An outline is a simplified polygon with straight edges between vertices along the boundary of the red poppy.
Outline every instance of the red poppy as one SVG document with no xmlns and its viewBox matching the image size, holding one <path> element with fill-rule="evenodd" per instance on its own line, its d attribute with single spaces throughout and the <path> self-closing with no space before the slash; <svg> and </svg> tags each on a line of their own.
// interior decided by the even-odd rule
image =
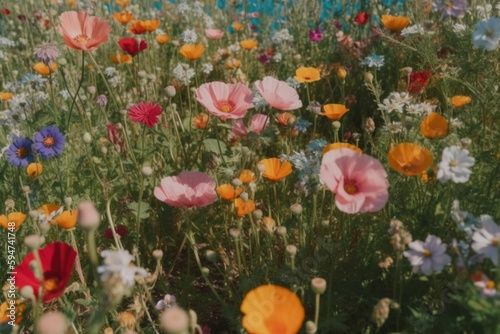
<svg viewBox="0 0 500 334">
<path fill-rule="evenodd" d="M 115 228 L 115 232 L 122 238 L 128 234 L 128 229 L 123 225 L 117 225 Z M 112 230 L 113 229 L 109 228 L 105 230 L 103 234 L 105 238 L 112 240 L 114 239 L 113 235 Z"/>
<path fill-rule="evenodd" d="M 128 38 L 124 38 L 118 41 L 118 43 L 122 50 L 128 54 L 132 56 L 136 55 L 147 48 L 147 44 L 146 41 L 141 39 L 139 43 L 138 42 L 136 38 L 130 37 Z"/>
<path fill-rule="evenodd" d="M 408 88 L 408 93 L 413 94 L 421 92 L 427 85 L 431 76 L 432 76 L 432 72 L 428 71 L 419 71 L 415 72 L 410 73 L 410 80 Z"/>
<path fill-rule="evenodd" d="M 158 117 L 162 112 L 161 106 L 150 101 L 146 103 L 142 102 L 131 106 L 128 111 L 128 115 L 133 122 L 137 122 L 145 124 L 146 126 L 150 128 L 154 125 L 160 121 Z"/>
<path fill-rule="evenodd" d="M 2 8 L 2 13 L 6 15 L 9 15 L 11 12 L 9 9 L 5 8 L 3 10 Z"/>
<path fill-rule="evenodd" d="M 47 302 L 59 297 L 63 294 L 73 272 L 73 268 L 75 260 L 77 254 L 71 246 L 62 242 L 54 242 L 41 249 L 38 251 L 43 272 L 44 279 L 42 284 L 36 277 L 29 264 L 34 260 L 34 254 L 30 253 L 25 257 L 20 265 L 12 271 L 16 273 L 16 287 L 20 290 L 26 286 L 31 286 L 33 290 L 35 297 L 38 298 L 41 289 L 43 292 L 43 301 Z"/>
<path fill-rule="evenodd" d="M 363 25 L 367 23 L 370 17 L 370 14 L 367 12 L 358 12 L 355 17 L 354 20 L 354 22 L 358 23 L 359 25 Z"/>
</svg>

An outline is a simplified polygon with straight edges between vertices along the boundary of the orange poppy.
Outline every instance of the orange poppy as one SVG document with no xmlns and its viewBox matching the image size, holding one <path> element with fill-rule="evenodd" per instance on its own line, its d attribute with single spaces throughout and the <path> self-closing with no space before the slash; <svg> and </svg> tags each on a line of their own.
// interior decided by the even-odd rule
<svg viewBox="0 0 500 334">
<path fill-rule="evenodd" d="M 244 25 L 240 23 L 236 22 L 231 25 L 234 30 L 237 31 L 241 31 L 244 27 Z"/>
<path fill-rule="evenodd" d="M 193 122 L 195 127 L 201 129 L 207 129 L 208 127 L 208 122 L 209 118 L 208 114 L 201 112 L 199 115 L 193 118 Z"/>
<path fill-rule="evenodd" d="M 142 25 L 146 31 L 151 32 L 155 31 L 158 27 L 160 23 L 160 20 L 156 19 L 152 19 L 154 20 L 144 20 L 142 21 Z"/>
<path fill-rule="evenodd" d="M 0 92 L 0 99 L 4 101 L 10 100 L 14 95 L 13 93 L 9 92 Z"/>
<path fill-rule="evenodd" d="M 30 163 L 27 167 L 27 172 L 28 176 L 32 179 L 35 179 L 41 175 L 43 171 L 43 165 L 40 163 L 39 163 L 33 162 L 35 163 Z"/>
<path fill-rule="evenodd" d="M 45 204 L 39 208 L 38 207 L 38 211 L 42 214 L 47 218 L 51 216 L 51 215 L 55 215 L 61 208 L 61 206 L 56 204 Z M 55 223 L 55 220 L 53 220 L 49 221 L 53 224 Z"/>
<path fill-rule="evenodd" d="M 293 120 L 294 116 L 290 113 L 288 112 L 282 112 L 284 113 L 279 113 L 275 118 L 278 123 L 284 126 L 290 125 L 289 124 L 290 120 Z"/>
<path fill-rule="evenodd" d="M 33 67 L 33 68 L 38 74 L 43 75 L 48 75 L 52 72 L 51 71 L 53 72 L 57 70 L 57 66 L 56 63 L 52 62 L 51 61 L 50 66 L 47 66 L 45 63 L 41 62 L 37 62 Z"/>
<path fill-rule="evenodd" d="M 283 287 L 274 285 L 262 285 L 248 292 L 245 296 L 241 304 L 240 309 L 244 315 L 242 319 L 242 325 L 249 333 L 268 334 L 295 334 L 299 332 L 305 317 L 305 310 L 298 296 L 291 291 Z"/>
<path fill-rule="evenodd" d="M 420 131 L 426 138 L 431 139 L 435 139 L 443 137 L 448 134 L 449 125 L 447 120 L 443 116 L 436 112 L 432 112 L 423 119 L 420 126 Z"/>
<path fill-rule="evenodd" d="M 246 169 L 241 172 L 239 178 L 240 179 L 242 183 L 246 184 L 256 180 L 256 177 L 254 172 L 250 170 Z"/>
<path fill-rule="evenodd" d="M 144 34 L 146 31 L 145 27 L 143 26 L 142 21 L 138 20 L 134 20 L 131 25 L 129 29 L 130 32 L 137 35 L 142 34 Z"/>
<path fill-rule="evenodd" d="M 78 217 L 78 211 L 76 210 L 66 210 L 61 213 L 58 217 L 56 217 L 55 221 L 58 225 L 67 230 L 70 230 L 74 228 L 76 224 Z"/>
<path fill-rule="evenodd" d="M 424 147 L 411 143 L 401 143 L 391 149 L 388 154 L 388 161 L 391 168 L 407 176 L 412 176 L 419 175 L 432 165 L 433 159 L 432 153 Z"/>
<path fill-rule="evenodd" d="M 7 229 L 8 228 L 13 227 L 8 224 L 14 222 L 14 227 L 17 230 L 20 226 L 25 220 L 26 219 L 26 215 L 20 212 L 12 212 L 7 215 L 1 215 L 0 218 L 0 226 L 2 226 Z"/>
<path fill-rule="evenodd" d="M 130 0 L 115 0 L 115 3 L 118 5 L 122 8 L 124 8 L 128 6 L 130 2 Z"/>
<path fill-rule="evenodd" d="M 323 106 L 323 108 L 324 112 L 320 114 L 332 120 L 337 120 L 341 118 L 345 113 L 349 111 L 344 105 L 340 104 L 328 104 Z"/>
<path fill-rule="evenodd" d="M 320 80 L 320 72 L 318 69 L 311 67 L 301 67 L 296 70 L 295 80 L 302 83 L 307 82 L 307 83 L 314 82 Z"/>
<path fill-rule="evenodd" d="M 255 209 L 255 204 L 253 200 L 248 198 L 247 202 L 240 198 L 236 198 L 234 202 L 236 216 L 240 217 L 244 216 L 254 211 Z"/>
<path fill-rule="evenodd" d="M 118 64 L 127 63 L 129 64 L 133 62 L 132 57 L 133 56 L 124 53 L 120 51 L 117 51 L 116 54 L 112 54 L 110 57 L 110 59 L 113 63 Z"/>
<path fill-rule="evenodd" d="M 236 188 L 236 189 L 230 184 L 223 184 L 216 188 L 217 193 L 222 197 L 220 198 L 222 198 L 226 200 L 233 200 L 238 196 L 240 195 L 243 190 L 241 187 Z"/>
<path fill-rule="evenodd" d="M 244 40 L 240 42 L 240 44 L 243 48 L 247 50 L 251 50 L 256 47 L 258 43 L 257 41 L 248 39 L 249 40 Z"/>
<path fill-rule="evenodd" d="M 233 69 L 242 67 L 241 66 L 241 61 L 235 58 L 231 58 L 227 60 L 225 64 L 226 69 L 232 70 Z"/>
<path fill-rule="evenodd" d="M 126 12 L 120 12 L 113 14 L 113 18 L 119 23 L 124 25 L 128 23 L 132 20 L 134 16 L 132 13 Z"/>
<path fill-rule="evenodd" d="M 393 32 L 399 32 L 408 26 L 409 26 L 410 22 L 409 18 L 404 16 L 403 16 L 382 15 L 381 21 L 384 26 L 389 30 Z"/>
<path fill-rule="evenodd" d="M 472 100 L 471 99 L 469 96 L 453 96 L 451 101 L 453 106 L 453 107 L 458 108 L 463 106 L 467 104 L 470 104 Z"/>
<path fill-rule="evenodd" d="M 195 60 L 201 57 L 205 50 L 204 46 L 200 44 L 199 45 L 185 44 L 187 45 L 183 45 L 179 51 L 180 54 L 184 57 L 190 60 Z"/>
<path fill-rule="evenodd" d="M 15 306 L 13 312 L 15 313 L 11 313 L 11 309 L 9 309 L 11 306 L 10 302 L 8 301 L 3 302 L 0 306 L 0 324 L 6 324 L 13 319 L 10 317 L 15 314 L 15 317 L 14 324 L 19 325 L 23 319 L 23 312 L 24 312 L 26 308 L 26 304 L 20 300 L 18 299 L 19 300 L 15 300 Z"/>
<path fill-rule="evenodd" d="M 264 168 L 263 177 L 271 181 L 278 181 L 282 179 L 291 174 L 292 170 L 292 164 L 288 161 L 284 161 L 283 164 L 279 158 L 270 158 L 268 159 L 264 159 L 259 162 L 259 164 L 263 164 Z"/>
<path fill-rule="evenodd" d="M 350 149 L 360 154 L 362 154 L 362 150 L 358 147 L 348 143 L 343 142 L 339 142 L 337 143 L 333 143 L 325 146 L 322 152 L 323 155 L 329 151 L 337 149 L 345 148 Z"/>
<path fill-rule="evenodd" d="M 165 44 L 170 42 L 170 36 L 166 34 L 158 34 L 160 35 L 156 35 L 155 40 L 160 44 Z"/>
</svg>

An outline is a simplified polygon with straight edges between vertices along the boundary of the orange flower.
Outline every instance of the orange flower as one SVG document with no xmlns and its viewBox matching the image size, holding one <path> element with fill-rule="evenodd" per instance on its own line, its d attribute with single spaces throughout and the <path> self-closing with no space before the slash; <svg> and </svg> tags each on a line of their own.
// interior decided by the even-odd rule
<svg viewBox="0 0 500 334">
<path fill-rule="evenodd" d="M 241 66 L 241 61 L 235 58 L 231 58 L 227 60 L 225 65 L 226 69 L 232 70 L 233 69 L 242 67 Z"/>
<path fill-rule="evenodd" d="M 42 214 L 47 218 L 49 218 L 51 216 L 55 216 L 58 210 L 59 211 L 61 208 L 61 206 L 56 204 L 45 204 L 39 208 L 38 207 L 38 211 Z M 50 222 L 54 225 L 55 221 L 53 218 Z"/>
<path fill-rule="evenodd" d="M 195 60 L 201 57 L 205 50 L 204 46 L 200 44 L 198 45 L 187 44 L 182 46 L 179 52 L 182 56 L 190 60 Z"/>
<path fill-rule="evenodd" d="M 13 319 L 10 317 L 15 314 L 15 317 L 14 324 L 19 325 L 23 319 L 23 312 L 24 312 L 26 308 L 26 304 L 24 303 L 20 300 L 15 300 L 15 302 L 14 313 L 9 313 L 12 311 L 8 308 L 11 307 L 9 301 L 7 301 L 3 302 L 0 306 L 0 324 L 6 324 Z"/>
<path fill-rule="evenodd" d="M 239 178 L 240 179 L 242 183 L 246 184 L 256 180 L 256 177 L 254 172 L 250 170 L 246 169 L 241 172 Z"/>
<path fill-rule="evenodd" d="M 430 151 L 423 147 L 412 143 L 401 143 L 391 149 L 388 154 L 388 161 L 391 168 L 407 176 L 412 176 L 419 175 L 432 165 L 433 157 Z"/>
<path fill-rule="evenodd" d="M 124 8 L 128 6 L 130 2 L 130 0 L 115 0 L 115 3 L 118 5 L 122 8 Z"/>
<path fill-rule="evenodd" d="M 350 149 L 360 154 L 362 154 L 362 150 L 358 147 L 344 142 L 340 142 L 336 143 L 333 143 L 325 146 L 322 152 L 323 155 L 329 151 L 337 149 L 344 148 Z"/>
<path fill-rule="evenodd" d="M 437 170 L 437 166 L 434 166 L 422 172 L 421 177 L 421 181 L 427 183 L 431 181 L 436 180 Z"/>
<path fill-rule="evenodd" d="M 134 16 L 132 13 L 126 12 L 125 12 L 114 13 L 113 17 L 117 22 L 124 25 L 128 23 L 132 20 Z"/>
<path fill-rule="evenodd" d="M 294 334 L 298 333 L 302 325 L 305 315 L 305 311 L 298 296 L 291 291 L 280 286 L 272 285 L 262 285 L 248 292 L 245 296 L 241 304 L 240 309 L 244 315 L 242 319 L 242 325 L 249 333 L 270 334 Z"/>
<path fill-rule="evenodd" d="M 12 212 L 7 215 L 1 215 L 0 218 L 0 226 L 2 226 L 7 229 L 8 228 L 13 227 L 9 225 L 9 223 L 14 223 L 14 228 L 17 230 L 24 221 L 26 219 L 26 215 L 20 212 Z"/>
<path fill-rule="evenodd" d="M 451 101 L 453 106 L 453 107 L 458 108 L 470 103 L 472 101 L 470 97 L 466 96 L 453 96 Z"/>
<path fill-rule="evenodd" d="M 247 50 L 251 50 L 257 46 L 258 42 L 254 40 L 247 39 L 240 42 L 240 44 L 243 48 Z"/>
<path fill-rule="evenodd" d="M 234 202 L 235 209 L 236 213 L 237 216 L 241 217 L 246 215 L 254 211 L 255 209 L 255 204 L 253 200 L 249 199 L 245 202 L 244 200 L 240 198 L 236 198 Z"/>
<path fill-rule="evenodd" d="M 291 174 L 292 170 L 292 164 L 288 161 L 284 161 L 282 164 L 280 158 L 271 158 L 267 159 L 264 159 L 259 162 L 259 164 L 263 164 L 264 168 L 263 177 L 269 180 L 274 181 L 278 181 L 282 179 Z"/>
<path fill-rule="evenodd" d="M 160 20 L 156 19 L 152 19 L 154 20 L 144 20 L 142 21 L 142 25 L 145 30 L 149 32 L 151 32 L 155 31 L 158 27 L 160 23 Z"/>
<path fill-rule="evenodd" d="M 431 139 L 435 139 L 443 137 L 447 135 L 449 126 L 448 121 L 442 116 L 436 112 L 432 112 L 423 119 L 420 126 L 420 131 L 426 138 Z"/>
<path fill-rule="evenodd" d="M 137 35 L 142 34 L 144 34 L 146 31 L 145 27 L 143 25 L 142 21 L 138 20 L 134 20 L 131 25 L 129 29 L 130 32 Z"/>
<path fill-rule="evenodd" d="M 234 30 L 237 31 L 241 31 L 244 27 L 244 25 L 240 23 L 236 22 L 231 25 Z"/>
<path fill-rule="evenodd" d="M 398 32 L 409 26 L 410 22 L 409 18 L 404 16 L 403 16 L 382 15 L 381 21 L 384 26 L 389 30 L 393 32 Z"/>
<path fill-rule="evenodd" d="M 56 217 L 55 221 L 58 225 L 67 230 L 70 230 L 74 228 L 76 224 L 78 217 L 78 211 L 76 210 L 66 210 L 61 213 L 58 217 Z"/>
<path fill-rule="evenodd" d="M 294 117 L 291 113 L 287 112 L 285 112 L 277 114 L 276 119 L 277 122 L 284 126 L 290 125 L 289 124 L 290 120 L 294 118 Z"/>
<path fill-rule="evenodd" d="M 7 101 L 11 99 L 14 95 L 13 93 L 9 92 L 0 92 L 0 99 L 4 101 Z"/>
<path fill-rule="evenodd" d="M 118 64 L 126 63 L 131 64 L 133 60 L 131 55 L 125 54 L 120 51 L 117 51 L 116 54 L 112 54 L 110 57 L 110 59 L 113 63 Z"/>
<path fill-rule="evenodd" d="M 236 188 L 236 189 L 230 184 L 223 184 L 216 188 L 217 193 L 224 199 L 227 200 L 233 200 L 238 196 L 240 195 L 243 190 L 241 187 Z"/>
<path fill-rule="evenodd" d="M 332 120 L 337 120 L 341 118 L 345 113 L 349 111 L 344 105 L 340 104 L 328 104 L 323 106 L 323 108 L 324 112 L 320 114 Z"/>
<path fill-rule="evenodd" d="M 27 172 L 28 176 L 32 179 L 35 179 L 41 175 L 43 171 L 43 167 L 41 163 L 39 163 L 33 162 L 35 163 L 30 163 L 27 167 Z"/>
<path fill-rule="evenodd" d="M 209 118 L 208 114 L 201 112 L 199 115 L 193 118 L 194 125 L 196 128 L 203 129 L 207 129 L 208 127 L 208 122 Z"/>
<path fill-rule="evenodd" d="M 320 80 L 320 72 L 318 69 L 311 67 L 301 67 L 296 70 L 295 80 L 302 83 L 307 82 L 307 83 L 314 82 Z"/>
<path fill-rule="evenodd" d="M 158 34 L 160 35 L 156 35 L 155 40 L 160 44 L 165 44 L 170 42 L 170 36 L 166 34 Z"/>
<path fill-rule="evenodd" d="M 33 68 L 38 74 L 43 75 L 48 75 L 52 72 L 51 71 L 53 72 L 57 70 L 57 66 L 55 62 L 50 63 L 50 67 L 46 65 L 46 64 L 42 62 L 37 62 L 33 67 Z"/>
</svg>

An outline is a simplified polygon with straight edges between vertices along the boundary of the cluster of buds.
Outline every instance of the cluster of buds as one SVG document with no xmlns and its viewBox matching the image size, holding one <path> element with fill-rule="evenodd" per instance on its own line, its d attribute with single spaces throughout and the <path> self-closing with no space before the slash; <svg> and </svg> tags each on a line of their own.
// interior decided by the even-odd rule
<svg viewBox="0 0 500 334">
<path fill-rule="evenodd" d="M 412 237 L 410 233 L 406 230 L 402 222 L 396 219 L 392 219 L 390 223 L 390 227 L 388 231 L 391 236 L 390 241 L 395 250 L 400 251 L 404 250 L 409 243 L 412 242 Z"/>
</svg>

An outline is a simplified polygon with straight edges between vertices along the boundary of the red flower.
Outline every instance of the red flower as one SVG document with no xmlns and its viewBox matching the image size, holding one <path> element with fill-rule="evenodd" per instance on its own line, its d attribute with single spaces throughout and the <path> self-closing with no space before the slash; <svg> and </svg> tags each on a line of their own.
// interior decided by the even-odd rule
<svg viewBox="0 0 500 334">
<path fill-rule="evenodd" d="M 128 54 L 132 56 L 136 55 L 147 48 L 147 45 L 146 41 L 141 39 L 139 43 L 138 42 L 135 38 L 131 37 L 127 38 L 124 38 L 118 41 L 118 43 L 122 50 Z"/>
<path fill-rule="evenodd" d="M 427 85 L 431 76 L 432 76 L 432 72 L 428 71 L 419 71 L 415 72 L 410 73 L 410 80 L 408 88 L 408 93 L 413 94 L 421 92 Z"/>
<path fill-rule="evenodd" d="M 11 12 L 9 9 L 5 8 L 3 10 L 2 8 L 2 13 L 6 15 L 9 15 Z"/>
<path fill-rule="evenodd" d="M 154 125 L 160 121 L 158 117 L 162 112 L 161 107 L 157 104 L 150 102 L 145 103 L 141 102 L 141 103 L 131 106 L 128 111 L 128 114 L 133 122 L 139 122 L 144 124 L 150 128 Z"/>
<path fill-rule="evenodd" d="M 117 225 L 115 229 L 115 232 L 122 238 L 128 234 L 128 232 L 127 228 L 123 225 Z M 112 240 L 114 239 L 112 230 L 113 229 L 109 228 L 105 230 L 103 234 L 105 238 Z"/>
<path fill-rule="evenodd" d="M 367 12 L 358 12 L 355 17 L 354 20 L 354 22 L 358 23 L 359 25 L 363 25 L 367 23 L 370 17 L 370 14 Z"/>
<path fill-rule="evenodd" d="M 107 128 L 108 140 L 114 145 L 119 145 L 120 149 L 123 149 L 124 143 L 125 142 L 121 139 L 120 138 L 118 133 L 118 129 L 116 125 L 110 123 L 106 126 Z"/>
<path fill-rule="evenodd" d="M 43 292 L 43 301 L 47 302 L 59 297 L 63 294 L 73 272 L 73 268 L 75 260 L 77 254 L 71 246 L 65 243 L 59 242 L 54 242 L 41 249 L 38 251 L 43 272 L 44 279 L 42 284 L 36 277 L 29 264 L 34 260 L 34 254 L 30 253 L 25 257 L 20 265 L 12 271 L 16 273 L 16 287 L 20 290 L 26 286 L 32 286 L 35 297 L 38 298 L 41 289 Z"/>
</svg>

